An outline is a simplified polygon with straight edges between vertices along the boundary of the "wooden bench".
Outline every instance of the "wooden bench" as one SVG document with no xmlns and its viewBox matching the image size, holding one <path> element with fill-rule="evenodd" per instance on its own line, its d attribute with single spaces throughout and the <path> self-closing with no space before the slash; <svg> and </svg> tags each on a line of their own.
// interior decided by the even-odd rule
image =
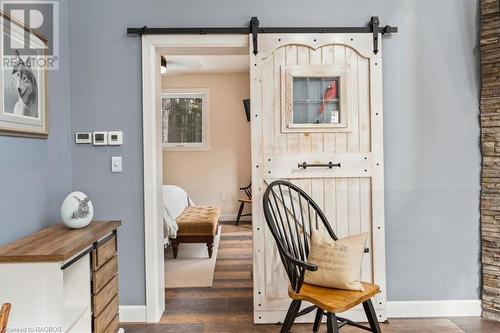
<svg viewBox="0 0 500 333">
<path fill-rule="evenodd" d="M 170 238 L 171 244 L 173 249 L 174 259 L 177 258 L 179 243 L 206 243 L 208 251 L 209 258 L 211 258 L 212 254 L 214 239 L 217 233 L 218 226 L 218 222 L 220 215 L 220 208 L 211 206 L 188 206 L 176 219 L 179 229 L 178 229 L 176 238 Z"/>
</svg>

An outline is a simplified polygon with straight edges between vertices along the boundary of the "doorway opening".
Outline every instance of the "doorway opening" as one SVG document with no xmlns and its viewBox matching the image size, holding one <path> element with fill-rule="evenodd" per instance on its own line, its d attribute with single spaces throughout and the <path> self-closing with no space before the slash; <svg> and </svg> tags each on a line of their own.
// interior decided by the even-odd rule
<svg viewBox="0 0 500 333">
<path fill-rule="evenodd" d="M 172 287 L 179 291 L 188 293 L 195 288 L 208 288 L 220 277 L 223 281 L 225 276 L 214 268 L 219 257 L 232 256 L 232 251 L 227 251 L 224 238 L 227 233 L 230 250 L 244 247 L 247 253 L 242 273 L 232 272 L 228 275 L 240 277 L 246 274 L 248 278 L 244 282 L 249 294 L 250 306 L 248 313 L 252 317 L 252 233 L 251 224 L 244 220 L 237 228 L 234 224 L 239 206 L 238 199 L 245 195 L 239 188 L 248 185 L 251 179 L 250 150 L 250 124 L 247 119 L 243 102 L 250 97 L 249 60 L 248 35 L 216 35 L 206 36 L 151 35 L 142 37 L 143 51 L 143 100 L 145 219 L 146 278 L 146 322 L 156 322 L 166 320 L 176 311 L 175 304 L 169 305 L 169 295 L 175 298 L 179 293 L 168 293 L 165 303 L 165 287 Z M 212 244 L 207 240 L 186 243 L 181 242 L 176 249 L 178 259 L 173 259 L 173 242 L 169 238 L 177 239 L 165 225 L 165 199 L 169 202 L 170 196 L 164 197 L 165 187 L 175 187 L 186 194 L 183 205 L 216 207 L 220 218 Z M 247 214 L 251 206 L 247 205 Z"/>
<path fill-rule="evenodd" d="M 242 214 L 249 214 L 251 199 L 240 189 L 247 186 L 251 179 L 250 123 L 246 118 L 244 101 L 250 97 L 248 48 L 221 48 L 216 51 L 167 49 L 161 54 L 162 72 L 160 97 L 161 101 L 163 181 L 162 200 L 165 225 L 165 262 L 166 311 L 161 321 L 178 323 L 185 310 L 185 303 L 190 300 L 197 305 L 190 310 L 205 315 L 213 304 L 213 298 L 226 303 L 227 291 L 236 288 L 246 293 L 249 307 L 245 310 L 252 319 L 252 232 L 248 217 L 243 217 L 237 227 L 236 222 L 241 202 L 247 203 Z M 209 293 L 213 297 L 206 300 Z"/>
</svg>

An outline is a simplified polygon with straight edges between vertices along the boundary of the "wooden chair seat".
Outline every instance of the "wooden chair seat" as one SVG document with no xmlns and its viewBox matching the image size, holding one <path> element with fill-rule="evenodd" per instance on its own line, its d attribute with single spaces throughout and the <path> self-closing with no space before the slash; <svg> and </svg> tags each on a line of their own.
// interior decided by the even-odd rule
<svg viewBox="0 0 500 333">
<path fill-rule="evenodd" d="M 241 203 L 252 203 L 252 200 L 250 199 L 241 198 L 237 200 Z"/>
<path fill-rule="evenodd" d="M 288 295 L 294 300 L 307 301 L 315 305 L 328 312 L 335 313 L 342 313 L 368 300 L 380 292 L 379 286 L 362 281 L 365 291 L 354 291 L 335 289 L 313 285 L 304 282 L 299 293 L 294 292 L 294 291 L 290 285 L 288 289 Z"/>
</svg>

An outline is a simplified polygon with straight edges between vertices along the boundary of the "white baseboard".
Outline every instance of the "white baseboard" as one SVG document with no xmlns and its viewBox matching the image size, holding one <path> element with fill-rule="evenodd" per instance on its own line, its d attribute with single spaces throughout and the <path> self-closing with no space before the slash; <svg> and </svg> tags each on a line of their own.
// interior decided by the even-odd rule
<svg viewBox="0 0 500 333">
<path fill-rule="evenodd" d="M 146 322 L 146 305 L 134 306 L 126 305 L 128 306 L 119 306 L 119 318 L 120 322 Z"/>
<path fill-rule="evenodd" d="M 222 222 L 229 221 L 236 221 L 237 215 L 238 214 L 221 214 L 219 218 L 219 221 L 224 221 Z M 240 218 L 240 221 L 251 221 L 251 216 L 244 216 Z"/>
<path fill-rule="evenodd" d="M 387 317 L 391 318 L 442 317 L 478 316 L 481 316 L 481 300 L 442 300 L 438 301 L 387 301 Z"/>
<path fill-rule="evenodd" d="M 481 316 L 481 300 L 444 300 L 440 301 L 387 301 L 387 318 L 415 318 L 448 317 L 473 316 Z M 146 322 L 146 308 L 143 304 L 142 306 L 119 306 L 120 318 L 120 322 Z M 256 323 L 277 322 L 284 318 L 286 311 L 274 311 L 272 312 L 266 312 L 266 318 L 256 319 Z M 361 310 L 351 319 L 362 321 L 365 319 L 364 314 Z M 311 315 L 310 318 L 302 318 L 299 322 L 312 322 L 313 318 Z M 268 317 L 271 316 L 272 320 Z"/>
</svg>

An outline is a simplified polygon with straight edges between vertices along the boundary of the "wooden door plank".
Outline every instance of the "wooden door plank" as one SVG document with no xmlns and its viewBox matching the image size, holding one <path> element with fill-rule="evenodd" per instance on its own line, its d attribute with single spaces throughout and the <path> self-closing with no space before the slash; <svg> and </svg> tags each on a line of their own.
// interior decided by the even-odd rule
<svg viewBox="0 0 500 333">
<path fill-rule="evenodd" d="M 372 244 L 372 236 L 371 209 L 371 182 L 370 178 L 360 178 L 360 205 L 361 233 L 367 232 L 369 235 L 366 245 L 370 252 L 364 255 L 362 264 L 361 277 L 363 281 L 369 282 L 373 282 L 372 269 L 372 257 L 373 253 Z"/>
<path fill-rule="evenodd" d="M 370 138 L 370 120 L 369 85 L 369 60 L 362 57 L 358 57 L 358 82 L 359 100 L 358 104 L 359 112 L 359 152 L 366 153 L 371 151 Z"/>
<path fill-rule="evenodd" d="M 298 134 L 299 138 L 299 152 L 311 152 L 312 148 L 312 142 L 311 133 L 306 132 Z M 307 46 L 298 45 L 297 50 L 297 65 L 309 65 L 310 61 L 310 56 L 309 49 L 311 49 Z"/>
<path fill-rule="evenodd" d="M 348 98 L 349 118 L 350 124 L 348 124 L 351 130 L 351 131 L 346 134 L 347 144 L 347 151 L 351 153 L 359 152 L 359 95 L 358 72 L 358 60 L 359 56 L 352 48 L 346 48 L 346 63 L 349 72 L 347 85 L 348 93 Z"/>
<path fill-rule="evenodd" d="M 321 49 L 321 64 L 327 65 L 329 64 L 333 64 L 334 60 L 334 46 L 332 45 L 326 45 L 328 46 L 323 46 Z M 324 144 L 324 152 L 336 152 L 336 134 L 334 133 L 324 133 L 323 136 L 324 140 L 323 146 Z"/>
<path fill-rule="evenodd" d="M 336 181 L 336 223 L 337 237 L 342 238 L 348 236 L 349 232 L 348 225 L 348 187 L 347 178 L 337 178 Z"/>
<path fill-rule="evenodd" d="M 312 152 L 323 152 L 324 150 L 324 133 L 318 132 L 312 132 L 314 133 L 310 133 L 311 138 Z M 322 49 L 320 48 L 315 49 L 309 48 L 309 61 L 310 65 L 321 65 L 322 61 Z"/>
<path fill-rule="evenodd" d="M 333 64 L 344 65 L 346 64 L 346 47 L 343 45 L 334 45 L 333 50 Z M 347 133 L 335 133 L 335 146 L 336 144 L 335 152 L 347 152 Z M 343 114 L 345 115 L 340 115 L 345 117 L 347 115 Z M 322 60 L 325 61 L 325 59 Z"/>
<path fill-rule="evenodd" d="M 252 152 L 252 191 L 254 201 L 252 205 L 252 225 L 254 246 L 253 249 L 253 272 L 254 304 L 261 304 L 266 300 L 265 295 L 265 280 L 266 272 L 265 267 L 266 235 L 265 220 L 263 215 L 262 196 L 264 187 L 263 158 L 264 153 L 263 148 L 263 142 L 261 138 L 265 135 L 271 135 L 268 133 L 264 134 L 262 125 L 263 113 L 262 68 L 262 59 L 250 51 L 250 58 L 249 62 L 250 72 L 250 86 L 251 108 L 252 114 L 251 118 Z M 252 37 L 249 35 L 249 45 L 252 45 L 251 41 Z M 259 308 L 254 306 L 254 314 Z"/>
<path fill-rule="evenodd" d="M 325 203 L 324 212 L 328 220 L 330 225 L 335 233 L 337 233 L 336 212 L 336 182 L 335 178 L 325 178 L 324 181 L 324 199 Z M 321 226 L 323 231 L 324 227 Z"/>
<path fill-rule="evenodd" d="M 297 45 L 287 45 L 285 48 L 285 65 L 296 65 L 298 60 L 298 49 Z M 287 153 L 295 153 L 299 152 L 299 133 L 286 133 L 287 147 Z"/>
<path fill-rule="evenodd" d="M 274 88 L 272 92 L 274 95 L 274 137 L 275 145 L 272 151 L 279 154 L 280 153 L 286 152 L 286 138 L 281 132 L 281 93 L 281 66 L 285 64 L 285 47 L 281 47 L 276 50 L 273 54 L 274 66 L 273 65 Z"/>
<path fill-rule="evenodd" d="M 280 133 L 274 133 L 277 129 L 274 123 L 275 111 L 274 106 L 276 93 L 274 90 L 275 84 L 274 77 L 275 73 L 274 68 L 274 55 L 272 55 L 262 61 L 262 80 L 261 84 L 262 88 L 262 130 L 264 134 L 262 140 L 263 152 L 266 154 L 270 154 L 276 149 L 280 149 L 280 145 L 276 141 Z"/>
<path fill-rule="evenodd" d="M 359 178 L 348 178 L 347 183 L 348 181 L 348 231 L 349 235 L 361 234 L 361 224 L 360 201 L 360 183 Z"/>
</svg>

